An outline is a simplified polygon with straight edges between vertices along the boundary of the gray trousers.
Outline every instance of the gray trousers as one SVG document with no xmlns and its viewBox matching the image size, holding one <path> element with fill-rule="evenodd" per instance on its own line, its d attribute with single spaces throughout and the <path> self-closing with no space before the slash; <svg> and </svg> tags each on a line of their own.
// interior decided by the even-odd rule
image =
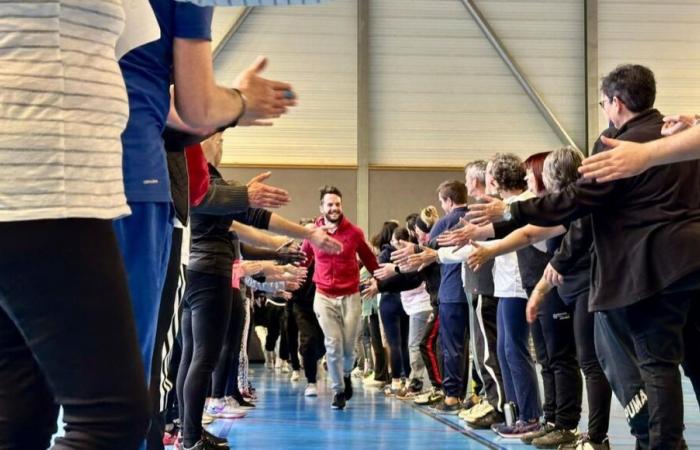
<svg viewBox="0 0 700 450">
<path fill-rule="evenodd" d="M 331 388 L 334 393 L 341 393 L 345 391 L 343 376 L 349 376 L 353 368 L 355 358 L 354 351 L 355 345 L 359 331 L 361 312 L 361 300 L 359 292 L 346 296 L 334 297 L 326 296 L 317 290 L 314 299 L 314 311 L 325 337 L 324 341 L 326 349 L 328 372 L 331 382 Z"/>
</svg>

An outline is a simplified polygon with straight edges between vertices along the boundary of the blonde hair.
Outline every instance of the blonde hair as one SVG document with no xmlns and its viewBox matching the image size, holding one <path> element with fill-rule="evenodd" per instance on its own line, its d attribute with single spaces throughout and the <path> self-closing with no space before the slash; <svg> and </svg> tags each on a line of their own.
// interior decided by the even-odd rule
<svg viewBox="0 0 700 450">
<path fill-rule="evenodd" d="M 439 218 L 439 216 L 436 206 L 431 205 L 422 209 L 416 222 L 416 226 L 426 233 L 430 231 Z"/>
</svg>

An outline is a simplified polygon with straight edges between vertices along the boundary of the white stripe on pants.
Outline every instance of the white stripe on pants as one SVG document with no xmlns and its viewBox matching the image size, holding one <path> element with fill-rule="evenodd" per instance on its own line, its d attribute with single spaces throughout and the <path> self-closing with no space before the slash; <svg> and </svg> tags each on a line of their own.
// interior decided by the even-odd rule
<svg viewBox="0 0 700 450">
<path fill-rule="evenodd" d="M 317 291 L 314 298 L 314 310 L 325 337 L 324 341 L 326 349 L 328 372 L 332 384 L 331 388 L 334 393 L 340 393 L 345 391 L 343 376 L 349 376 L 353 368 L 355 358 L 354 348 L 359 330 L 361 311 L 361 300 L 359 292 L 350 295 L 335 297 L 327 296 Z"/>
</svg>

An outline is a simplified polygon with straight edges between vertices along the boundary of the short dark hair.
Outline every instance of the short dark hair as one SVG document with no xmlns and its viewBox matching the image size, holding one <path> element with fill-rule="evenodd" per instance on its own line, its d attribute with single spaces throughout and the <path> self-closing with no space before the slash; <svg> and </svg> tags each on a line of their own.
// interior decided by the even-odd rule
<svg viewBox="0 0 700 450">
<path fill-rule="evenodd" d="M 639 65 L 626 64 L 617 67 L 602 79 L 601 84 L 601 91 L 611 102 L 614 97 L 618 97 L 625 105 L 629 111 L 636 113 L 640 113 L 652 108 L 655 102 L 656 90 L 656 85 L 653 72 L 645 66 Z"/>
<path fill-rule="evenodd" d="M 499 189 L 504 190 L 521 190 L 527 188 L 527 183 L 525 180 L 526 172 L 522 161 L 517 155 L 510 153 L 497 153 L 492 160 L 491 175 L 498 184 Z"/>
<path fill-rule="evenodd" d="M 468 198 L 466 185 L 462 182 L 457 180 L 450 180 L 444 182 L 440 184 L 437 190 L 439 196 L 443 199 L 448 199 L 452 200 L 456 204 L 462 204 L 466 203 Z"/>
<path fill-rule="evenodd" d="M 340 190 L 336 187 L 331 185 L 326 185 L 320 188 L 320 201 L 322 202 L 325 195 L 328 194 L 332 194 L 336 195 L 342 199 L 342 194 Z"/>
<path fill-rule="evenodd" d="M 416 243 L 416 241 L 414 237 L 410 235 L 409 231 L 405 228 L 399 227 L 393 231 L 393 237 L 398 241 L 404 241 L 409 242 Z"/>
</svg>

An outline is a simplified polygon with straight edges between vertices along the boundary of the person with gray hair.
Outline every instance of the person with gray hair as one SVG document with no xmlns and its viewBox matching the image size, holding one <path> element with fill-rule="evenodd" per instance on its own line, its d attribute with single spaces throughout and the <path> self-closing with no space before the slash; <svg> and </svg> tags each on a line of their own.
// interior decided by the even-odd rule
<svg viewBox="0 0 700 450">
<path fill-rule="evenodd" d="M 550 226 L 568 223 L 578 218 L 591 217 L 596 262 L 590 285 L 589 309 L 610 317 L 615 316 L 626 326 L 636 351 L 649 413 L 649 447 L 653 449 L 683 448 L 683 391 L 678 367 L 680 363 L 700 394 L 700 354 L 683 349 L 697 341 L 700 327 L 700 313 L 693 302 L 700 291 L 700 214 L 700 161 L 656 167 L 633 178 L 607 183 L 594 183 L 587 180 L 574 183 L 561 192 L 511 205 L 508 214 L 519 224 Z M 664 116 L 654 108 L 655 84 L 653 73 L 645 66 L 625 65 L 617 68 L 603 78 L 600 103 L 606 117 L 615 126 L 605 132 L 615 139 L 645 142 L 661 137 Z M 612 382 L 628 384 L 616 375 Z M 636 404 L 630 404 L 630 409 L 636 413 Z"/>
<path fill-rule="evenodd" d="M 576 181 L 580 176 L 578 169 L 581 165 L 584 155 L 577 149 L 572 146 L 565 146 L 553 151 L 545 158 L 542 177 L 545 188 L 550 192 L 559 192 L 566 186 Z"/>
<path fill-rule="evenodd" d="M 591 262 L 588 247 L 581 247 L 586 251 L 577 251 L 576 243 L 590 232 L 590 218 L 582 218 L 567 226 L 541 227 L 530 225 L 517 229 L 492 246 L 477 247 L 468 258 L 468 264 L 478 271 L 484 263 L 497 256 L 564 233 L 564 240 L 550 261 L 542 278 L 530 296 L 527 308 L 528 321 L 533 322 L 537 320 L 538 310 L 548 292 L 557 286 L 558 294 L 565 303 L 572 305 L 573 325 L 578 361 L 585 377 L 589 415 L 588 422 L 588 433 L 584 434 L 579 441 L 561 448 L 603 450 L 609 448 L 607 437 L 610 413 L 611 387 L 599 362 L 595 344 L 600 345 L 601 341 L 598 330 L 594 331 L 594 314 L 587 311 Z M 584 156 L 574 147 L 566 146 L 551 152 L 544 160 L 542 178 L 548 192 L 559 192 L 579 179 L 578 169 Z M 636 392 L 641 385 L 641 378 L 634 361 L 629 361 L 625 354 L 616 355 L 617 365 L 625 368 L 625 377 L 630 387 L 630 392 Z M 644 405 L 631 423 L 635 435 L 639 435 L 641 430 L 639 424 L 647 419 L 646 407 Z M 503 237 L 513 226 L 504 223 L 493 225 L 491 237 Z M 621 395 L 619 400 L 623 401 L 629 395 Z M 614 344 L 603 346 L 604 351 Z M 612 358 L 606 354 L 605 362 Z M 605 334 L 611 339 L 615 336 Z M 535 444 L 542 443 L 536 439 Z"/>
<path fill-rule="evenodd" d="M 471 197 L 473 192 L 479 192 L 485 190 L 486 180 L 486 172 L 487 162 L 484 160 L 476 160 L 465 165 L 465 180 L 469 194 Z"/>
</svg>

